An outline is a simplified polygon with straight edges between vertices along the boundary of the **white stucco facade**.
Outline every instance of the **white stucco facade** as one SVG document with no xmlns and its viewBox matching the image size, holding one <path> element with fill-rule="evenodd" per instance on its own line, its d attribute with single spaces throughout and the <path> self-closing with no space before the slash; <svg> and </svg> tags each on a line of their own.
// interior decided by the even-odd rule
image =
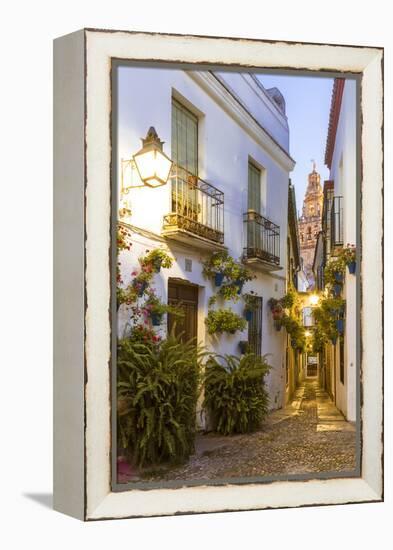
<svg viewBox="0 0 393 550">
<path fill-rule="evenodd" d="M 356 152 L 357 146 L 356 80 L 346 79 L 344 87 L 331 164 L 330 178 L 334 183 L 334 196 L 343 198 L 343 245 L 358 245 L 357 240 L 357 160 Z M 335 366 L 336 370 L 335 381 L 336 404 L 349 421 L 356 421 L 357 337 L 358 339 L 357 323 L 358 319 L 356 283 L 359 275 L 359 262 L 357 262 L 357 271 L 356 276 L 350 274 L 346 268 L 343 292 L 343 297 L 346 301 L 346 310 L 344 344 L 344 383 L 340 379 L 340 355 L 339 344 L 335 345 Z"/>
<path fill-rule="evenodd" d="M 288 177 L 295 163 L 289 155 L 289 132 L 286 116 L 263 87 L 252 75 L 224 72 L 216 73 L 175 69 L 122 66 L 118 68 L 118 115 L 117 146 L 119 173 L 119 208 L 126 206 L 132 214 L 121 219 L 129 227 L 132 237 L 132 249 L 121 253 L 120 257 L 122 277 L 125 285 L 131 281 L 133 269 L 138 269 L 138 257 L 153 248 L 162 247 L 175 258 L 172 268 L 162 270 L 154 276 L 153 287 L 165 303 L 168 297 L 168 279 L 182 280 L 198 286 L 198 340 L 210 349 L 223 354 L 239 354 L 238 341 L 247 339 L 247 330 L 232 335 L 208 336 L 204 321 L 208 311 L 208 300 L 216 292 L 213 282 L 202 276 L 202 263 L 214 250 L 225 249 L 237 260 L 241 259 L 245 242 L 244 214 L 247 210 L 248 166 L 250 159 L 261 171 L 261 214 L 280 227 L 280 266 L 271 271 L 258 262 L 247 265 L 256 277 L 244 286 L 243 292 L 253 291 L 263 298 L 262 339 L 262 354 L 269 354 L 268 361 L 273 367 L 267 378 L 271 408 L 279 408 L 285 403 L 285 331 L 276 332 L 267 303 L 271 297 L 281 298 L 286 292 L 286 254 L 288 207 Z M 224 244 L 220 246 L 194 239 L 179 241 L 165 237 L 163 233 L 163 217 L 170 212 L 171 198 L 170 183 L 155 189 L 144 187 L 134 189 L 122 196 L 120 190 L 120 173 L 121 159 L 130 159 L 141 146 L 141 141 L 150 126 L 154 126 L 164 145 L 164 152 L 171 156 L 171 109 L 173 97 L 198 117 L 198 175 L 224 193 Z M 121 337 L 128 319 L 127 307 L 122 305 L 118 314 L 118 330 Z M 234 302 L 219 303 L 221 307 L 228 307 L 243 315 L 244 301 Z M 156 331 L 164 334 L 167 326 L 164 322 Z"/>
</svg>

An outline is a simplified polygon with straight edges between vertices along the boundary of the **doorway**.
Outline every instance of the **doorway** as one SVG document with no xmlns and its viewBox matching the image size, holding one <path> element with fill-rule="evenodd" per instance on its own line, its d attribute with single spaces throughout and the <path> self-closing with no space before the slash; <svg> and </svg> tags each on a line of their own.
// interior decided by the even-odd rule
<svg viewBox="0 0 393 550">
<path fill-rule="evenodd" d="M 181 341 L 186 342 L 194 338 L 197 343 L 198 315 L 198 286 L 187 282 L 173 279 L 169 279 L 168 284 L 168 304 L 182 310 L 184 317 L 175 317 L 169 313 L 167 321 L 169 334 L 173 329 L 175 334 L 180 337 Z"/>
</svg>

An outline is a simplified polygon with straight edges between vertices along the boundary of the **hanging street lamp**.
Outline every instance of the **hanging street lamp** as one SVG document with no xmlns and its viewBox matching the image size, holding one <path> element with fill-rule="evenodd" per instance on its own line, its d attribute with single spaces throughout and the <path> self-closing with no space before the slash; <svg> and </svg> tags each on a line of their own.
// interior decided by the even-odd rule
<svg viewBox="0 0 393 550">
<path fill-rule="evenodd" d="M 160 140 L 154 127 L 150 127 L 148 131 L 145 139 L 142 139 L 142 149 L 132 156 L 139 175 L 144 184 L 153 188 L 161 186 L 167 183 L 173 163 L 169 157 L 163 151 L 163 142 Z"/>
</svg>

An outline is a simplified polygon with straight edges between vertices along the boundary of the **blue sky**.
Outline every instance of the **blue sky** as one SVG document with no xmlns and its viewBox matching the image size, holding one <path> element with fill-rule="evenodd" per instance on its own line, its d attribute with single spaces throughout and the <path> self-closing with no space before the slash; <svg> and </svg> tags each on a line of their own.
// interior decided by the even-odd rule
<svg viewBox="0 0 393 550">
<path fill-rule="evenodd" d="M 316 163 L 316 170 L 321 174 L 321 183 L 329 177 L 328 169 L 324 164 L 324 155 L 328 126 L 333 79 L 319 76 L 274 75 L 257 74 L 260 80 L 265 88 L 277 87 L 284 96 L 290 132 L 290 153 L 296 162 L 295 170 L 289 175 L 295 187 L 297 208 L 300 213 L 307 184 L 307 177 L 312 168 L 312 158 Z"/>
</svg>

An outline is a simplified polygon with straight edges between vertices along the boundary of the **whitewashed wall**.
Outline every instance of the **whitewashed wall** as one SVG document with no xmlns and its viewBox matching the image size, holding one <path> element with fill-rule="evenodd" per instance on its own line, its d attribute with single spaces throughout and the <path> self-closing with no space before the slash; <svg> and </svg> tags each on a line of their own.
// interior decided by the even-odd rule
<svg viewBox="0 0 393 550">
<path fill-rule="evenodd" d="M 330 179 L 334 180 L 334 195 L 343 197 L 343 215 L 344 225 L 343 229 L 344 245 L 351 244 L 356 244 L 356 200 L 357 196 L 356 175 L 356 81 L 346 79 L 344 89 L 340 114 L 330 174 Z M 336 392 L 337 406 L 345 415 L 348 420 L 354 421 L 356 417 L 356 349 L 357 335 L 356 324 L 357 320 L 356 299 L 356 277 L 346 272 L 343 296 L 346 300 L 345 347 L 345 381 L 344 386 L 340 381 L 339 371 L 338 350 L 336 350 Z"/>
<path fill-rule="evenodd" d="M 240 75 L 219 74 L 221 79 L 229 78 L 231 89 L 244 94 L 244 101 L 249 102 L 253 117 L 270 126 L 265 129 L 280 142 L 281 148 L 271 142 L 272 154 L 268 153 L 231 115 L 227 103 L 218 104 L 205 84 L 201 87 L 198 75 L 175 69 L 120 67 L 118 83 L 118 160 L 131 157 L 141 146 L 140 138 L 144 137 L 149 127 L 154 126 L 160 138 L 165 141 L 164 152 L 171 155 L 171 101 L 173 94 L 199 116 L 199 176 L 225 192 L 225 245 L 234 258 L 240 258 L 244 244 L 243 215 L 247 208 L 248 162 L 250 158 L 266 170 L 265 187 L 265 215 L 280 227 L 280 253 L 282 270 L 269 274 L 255 270 L 256 279 L 245 285 L 243 292 L 253 290 L 264 298 L 262 353 L 270 353 L 269 360 L 273 367 L 268 379 L 272 409 L 282 406 L 285 396 L 285 331 L 275 332 L 267 302 L 270 297 L 282 298 L 285 291 L 288 185 L 289 169 L 294 165 L 281 149 L 288 148 L 288 130 L 285 117 L 279 112 L 266 93 L 263 99 L 250 91 L 249 83 Z M 155 276 L 154 286 L 163 300 L 167 300 L 167 282 L 169 277 L 178 277 L 199 285 L 198 339 L 211 349 L 224 353 L 238 354 L 238 341 L 247 338 L 247 331 L 230 336 L 223 335 L 219 339 L 208 336 L 205 330 L 204 319 L 207 313 L 207 301 L 215 290 L 211 282 L 203 279 L 201 261 L 211 253 L 160 239 L 163 216 L 170 211 L 170 185 L 155 189 L 144 188 L 132 190 L 129 195 L 132 216 L 126 221 L 155 235 L 133 234 L 133 247 L 131 253 L 123 252 L 121 258 L 123 279 L 127 284 L 134 268 L 138 267 L 137 258 L 148 249 L 159 246 L 167 248 L 176 259 L 174 266 Z M 243 301 L 237 303 L 226 302 L 226 306 L 241 314 L 243 310 Z M 123 332 L 126 315 L 123 307 L 119 315 L 119 333 Z M 192 259 L 192 272 L 185 272 L 185 258 Z M 259 96 L 265 93 L 258 87 Z"/>
</svg>

